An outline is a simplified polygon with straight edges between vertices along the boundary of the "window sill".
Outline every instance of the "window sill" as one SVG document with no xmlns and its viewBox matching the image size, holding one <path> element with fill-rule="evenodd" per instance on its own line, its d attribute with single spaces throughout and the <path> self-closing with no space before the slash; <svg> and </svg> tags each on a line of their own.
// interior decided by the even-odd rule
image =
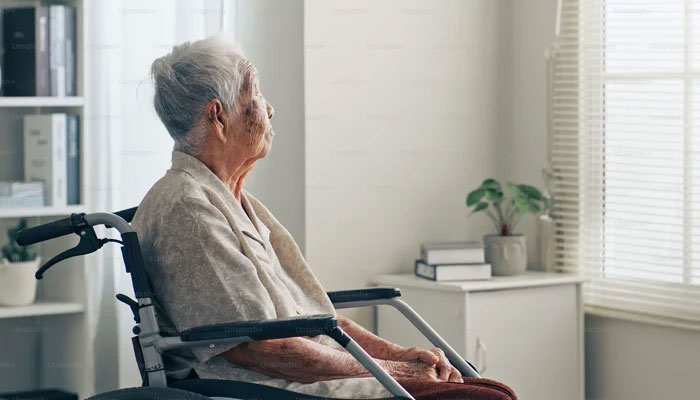
<svg viewBox="0 0 700 400">
<path fill-rule="evenodd" d="M 700 332 L 700 321 L 691 319 L 682 319 L 642 313 L 633 311 L 612 308 L 595 305 L 584 305 L 584 314 L 602 317 L 640 323 L 657 326 L 696 331 Z"/>
</svg>

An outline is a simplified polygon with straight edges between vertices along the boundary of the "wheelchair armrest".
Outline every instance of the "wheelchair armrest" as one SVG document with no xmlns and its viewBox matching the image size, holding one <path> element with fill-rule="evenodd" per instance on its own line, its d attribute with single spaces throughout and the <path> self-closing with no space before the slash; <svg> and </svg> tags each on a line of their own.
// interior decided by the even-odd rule
<svg viewBox="0 0 700 400">
<path fill-rule="evenodd" d="M 348 302 L 363 301 L 368 301 L 393 298 L 402 296 L 401 295 L 400 289 L 387 287 L 376 287 L 372 288 L 368 288 L 349 290 L 336 291 L 326 292 L 333 304 Z"/>
<path fill-rule="evenodd" d="M 244 321 L 201 326 L 185 330 L 180 334 L 180 338 L 183 342 L 242 337 L 248 337 L 255 340 L 259 340 L 305 336 L 315 336 L 328 333 L 338 326 L 337 316 L 327 314 L 320 314 L 276 319 Z"/>
</svg>

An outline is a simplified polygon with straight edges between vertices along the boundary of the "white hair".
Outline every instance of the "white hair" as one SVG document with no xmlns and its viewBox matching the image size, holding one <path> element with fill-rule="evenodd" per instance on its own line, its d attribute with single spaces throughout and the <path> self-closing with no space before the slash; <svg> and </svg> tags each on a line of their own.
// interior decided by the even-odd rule
<svg viewBox="0 0 700 400">
<path fill-rule="evenodd" d="M 154 84 L 154 107 L 159 117 L 175 142 L 175 149 L 195 156 L 200 154 L 207 137 L 205 111 L 207 104 L 214 99 L 218 99 L 231 117 L 238 115 L 237 97 L 246 76 L 253 69 L 252 65 L 244 56 L 239 46 L 222 34 L 174 46 L 172 52 L 155 60 L 151 67 L 151 73 Z"/>
</svg>

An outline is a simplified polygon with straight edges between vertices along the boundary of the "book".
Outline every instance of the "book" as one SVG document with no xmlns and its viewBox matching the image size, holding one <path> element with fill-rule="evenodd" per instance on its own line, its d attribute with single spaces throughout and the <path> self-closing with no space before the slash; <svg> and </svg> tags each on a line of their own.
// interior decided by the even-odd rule
<svg viewBox="0 0 700 400">
<path fill-rule="evenodd" d="M 50 64 L 50 72 L 51 96 L 72 96 L 76 95 L 76 72 L 75 47 L 76 11 L 74 7 L 59 5 L 50 5 L 49 10 L 50 52 L 49 56 Z"/>
<path fill-rule="evenodd" d="M 491 278 L 491 265 L 486 263 L 466 264 L 444 264 L 438 265 L 425 263 L 423 260 L 416 260 L 415 265 L 415 275 L 424 278 L 435 281 L 457 281 L 480 280 L 487 280 Z"/>
<path fill-rule="evenodd" d="M 3 62 L 2 91 L 4 96 L 50 96 L 49 57 L 49 8 L 43 7 L 29 7 L 5 8 L 2 12 L 4 57 Z"/>
<path fill-rule="evenodd" d="M 44 186 L 46 205 L 57 206 L 63 206 L 67 204 L 66 184 L 67 164 L 66 160 L 67 152 L 66 124 L 67 120 L 66 114 L 57 113 L 53 114 L 24 115 L 24 169 L 25 181 L 34 182 L 42 182 Z"/>
<path fill-rule="evenodd" d="M 38 194 L 43 194 L 43 185 L 39 182 L 27 182 L 5 181 L 0 181 L 0 197 L 19 197 L 32 196 Z"/>
<path fill-rule="evenodd" d="M 77 16 L 76 7 L 66 7 L 65 24 L 65 37 L 66 41 L 65 46 L 66 56 L 65 79 L 66 91 L 65 96 L 77 96 L 77 88 L 76 84 L 77 80 L 76 73 L 76 44 L 77 40 L 76 36 Z"/>
<path fill-rule="evenodd" d="M 50 51 L 49 55 L 50 63 L 50 92 L 51 96 L 66 96 L 66 7 L 61 5 L 51 5 L 49 8 L 49 25 Z"/>
<path fill-rule="evenodd" d="M 74 114 L 67 114 L 67 135 L 66 133 L 67 142 L 66 146 L 67 150 L 66 162 L 67 164 L 66 178 L 67 192 L 67 204 L 72 205 L 80 204 L 80 146 L 79 123 L 79 116 Z"/>
<path fill-rule="evenodd" d="M 44 195 L 43 184 L 39 182 L 9 182 L 0 182 L 0 207 L 40 206 L 44 206 Z"/>
<path fill-rule="evenodd" d="M 426 243 L 421 246 L 421 258 L 428 264 L 435 265 L 433 264 L 485 263 L 485 256 L 483 246 L 480 242 L 439 242 L 437 243 Z"/>
</svg>

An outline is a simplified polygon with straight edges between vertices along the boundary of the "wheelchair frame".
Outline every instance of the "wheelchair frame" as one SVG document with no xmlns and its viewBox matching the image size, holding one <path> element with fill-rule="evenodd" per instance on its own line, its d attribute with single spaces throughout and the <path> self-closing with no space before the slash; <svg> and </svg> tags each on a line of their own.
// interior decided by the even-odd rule
<svg viewBox="0 0 700 400">
<path fill-rule="evenodd" d="M 337 317 L 333 315 L 310 315 L 271 320 L 242 321 L 196 327 L 181 332 L 179 336 L 161 336 L 153 299 L 154 294 L 147 276 L 142 258 L 137 234 L 129 224 L 138 208 L 134 207 L 113 214 L 109 213 L 73 214 L 67 218 L 20 231 L 16 242 L 21 245 L 28 245 L 73 233 L 80 237 L 79 244 L 51 259 L 36 272 L 36 279 L 42 279 L 43 273 L 56 263 L 70 257 L 92 253 L 108 242 L 118 242 L 122 244 L 121 250 L 127 273 L 131 275 L 136 301 L 122 294 L 117 294 L 117 299 L 130 306 L 135 322 L 132 339 L 135 355 L 142 379 L 142 386 L 167 388 L 168 384 L 162 354 L 167 351 L 181 348 L 246 342 L 287 337 L 327 335 L 340 344 L 395 396 L 413 399 L 411 395 L 349 336 L 338 325 Z M 480 377 L 474 367 L 465 360 L 405 302 L 398 298 L 401 294 L 399 288 L 368 288 L 362 289 L 326 292 L 336 309 L 383 305 L 392 306 L 400 312 L 435 346 L 443 350 L 451 363 L 466 377 Z M 121 234 L 121 241 L 113 239 L 98 239 L 93 228 L 96 224 L 115 228 Z"/>
</svg>

